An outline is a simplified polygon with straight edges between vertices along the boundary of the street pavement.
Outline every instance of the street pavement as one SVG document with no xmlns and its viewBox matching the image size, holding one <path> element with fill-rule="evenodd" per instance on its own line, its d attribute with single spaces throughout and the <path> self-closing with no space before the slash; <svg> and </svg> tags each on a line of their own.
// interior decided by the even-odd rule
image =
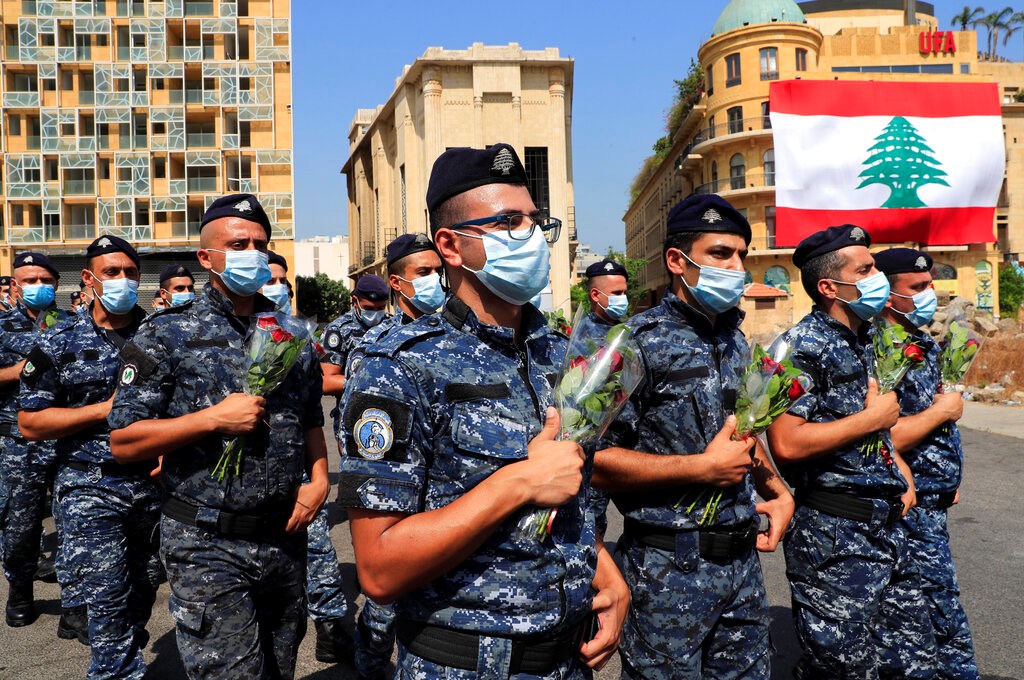
<svg viewBox="0 0 1024 680">
<path fill-rule="evenodd" d="M 1024 409 L 968 402 L 962 422 L 967 463 L 960 504 L 950 510 L 950 534 L 964 601 L 973 631 L 980 668 L 986 680 L 1024 680 L 1024 548 L 1024 516 L 1019 505 L 1024 469 Z M 36 595 L 42 614 L 34 625 L 16 630 L 0 625 L 0 680 L 45 680 L 84 677 L 88 662 L 88 649 L 76 642 L 55 637 L 59 606 L 57 585 L 36 583 Z M 762 557 L 771 608 L 774 679 L 789 678 L 798 654 L 790 616 L 789 594 L 781 551 Z M 184 677 L 177 653 L 172 622 L 167 610 L 167 585 L 163 585 L 149 627 L 153 639 L 145 655 L 150 668 L 146 680 L 177 680 Z M 315 634 L 312 623 L 300 649 L 296 678 L 305 680 L 348 679 L 355 677 L 351 666 L 321 664 L 314 659 Z M 350 591 L 349 599 L 361 603 L 357 598 L 354 562 L 348 527 L 342 512 L 332 506 L 333 526 L 332 535 Z M 606 680 L 619 677 L 617 658 L 595 678 Z M 621 531 L 621 517 L 610 516 L 609 538 L 612 545 Z M 6 602 L 8 584 L 0 578 L 0 603 Z M 337 453 L 335 448 L 330 467 L 337 470 Z M 354 611 L 347 622 L 352 630 Z"/>
</svg>

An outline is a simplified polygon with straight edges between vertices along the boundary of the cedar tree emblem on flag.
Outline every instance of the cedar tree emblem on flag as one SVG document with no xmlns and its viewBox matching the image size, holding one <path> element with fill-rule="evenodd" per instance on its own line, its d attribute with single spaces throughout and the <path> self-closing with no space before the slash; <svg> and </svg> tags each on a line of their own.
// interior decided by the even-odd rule
<svg viewBox="0 0 1024 680">
<path fill-rule="evenodd" d="M 864 163 L 867 167 L 859 176 L 865 178 L 858 189 L 874 184 L 887 185 L 891 190 L 891 195 L 881 207 L 888 208 L 908 208 L 925 207 L 925 203 L 918 196 L 917 189 L 926 184 L 938 184 L 949 186 L 948 182 L 942 178 L 948 174 L 940 168 L 940 163 L 935 159 L 933 150 L 927 145 L 914 126 L 902 116 L 895 116 L 869 150 L 871 155 Z"/>
</svg>

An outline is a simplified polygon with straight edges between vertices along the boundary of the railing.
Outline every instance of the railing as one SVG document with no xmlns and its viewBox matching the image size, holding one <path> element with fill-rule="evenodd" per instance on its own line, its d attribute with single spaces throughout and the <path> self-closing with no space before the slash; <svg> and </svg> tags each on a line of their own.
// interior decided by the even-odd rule
<svg viewBox="0 0 1024 680">
<path fill-rule="evenodd" d="M 729 192 L 747 189 L 760 189 L 773 188 L 775 184 L 775 172 L 746 172 L 736 176 L 712 181 L 699 186 L 694 189 L 694 194 L 725 194 Z"/>
<path fill-rule="evenodd" d="M 94 105 L 95 101 L 95 91 L 91 90 L 83 90 L 78 92 L 78 97 L 79 105 Z"/>
<path fill-rule="evenodd" d="M 6 108 L 14 108 L 39 107 L 40 103 L 39 91 L 15 91 L 13 92 L 6 92 L 3 94 L 2 105 Z"/>
<path fill-rule="evenodd" d="M 203 101 L 203 90 L 194 90 L 190 89 L 185 91 L 185 100 L 187 104 L 201 104 Z"/>
<path fill-rule="evenodd" d="M 65 180 L 63 190 L 65 195 L 95 195 L 95 180 Z"/>
<path fill-rule="evenodd" d="M 168 60 L 182 60 L 184 57 L 184 45 L 168 45 L 167 50 Z"/>
<path fill-rule="evenodd" d="M 749 249 L 759 251 L 777 249 L 775 229 L 772 227 L 765 236 L 758 235 L 753 237 L 749 245 Z"/>
<path fill-rule="evenodd" d="M 766 116 L 757 116 L 757 117 L 734 120 L 721 124 L 704 128 L 696 134 L 687 150 L 708 140 L 744 132 L 759 130 L 771 130 L 770 118 Z"/>
<path fill-rule="evenodd" d="M 214 15 L 214 2 L 197 2 L 186 0 L 184 7 L 184 13 L 186 17 L 195 16 L 210 16 Z"/>
<path fill-rule="evenodd" d="M 8 240 L 12 243 L 41 243 L 45 241 L 44 233 L 44 229 L 42 225 L 35 225 L 31 226 L 12 226 L 8 232 Z"/>
<path fill-rule="evenodd" d="M 187 133 L 186 136 L 187 147 L 216 147 L 216 133 Z"/>
<path fill-rule="evenodd" d="M 762 81 L 777 80 L 779 79 L 779 72 L 776 70 L 766 71 L 762 70 L 760 74 L 760 78 Z"/>
<path fill-rule="evenodd" d="M 188 192 L 215 192 L 217 189 L 217 177 L 191 177 L 187 181 Z"/>
<path fill-rule="evenodd" d="M 182 104 L 184 101 L 184 92 L 179 89 L 170 89 L 169 92 L 169 103 L 174 104 Z"/>
<path fill-rule="evenodd" d="M 20 52 L 19 45 L 15 44 L 11 46 L 10 44 L 5 46 L 5 56 L 7 60 L 12 61 L 17 61 L 20 57 Z"/>
<path fill-rule="evenodd" d="M 94 224 L 70 224 L 65 227 L 65 237 L 69 240 L 87 240 L 95 238 L 96 232 L 96 228 Z"/>
<path fill-rule="evenodd" d="M 26 150 L 40 150 L 41 146 L 41 137 L 38 135 L 27 135 L 26 138 Z"/>
<path fill-rule="evenodd" d="M 21 11 L 23 15 L 37 15 L 37 4 L 35 0 L 22 0 L 21 7 Z"/>
</svg>

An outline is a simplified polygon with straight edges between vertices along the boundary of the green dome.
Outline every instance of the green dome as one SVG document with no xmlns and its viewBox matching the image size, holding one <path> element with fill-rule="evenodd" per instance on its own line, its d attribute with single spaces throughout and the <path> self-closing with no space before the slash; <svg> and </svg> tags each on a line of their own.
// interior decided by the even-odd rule
<svg viewBox="0 0 1024 680">
<path fill-rule="evenodd" d="M 749 25 L 762 24 L 774 22 L 805 23 L 805 16 L 794 0 L 731 0 L 721 13 L 715 23 L 712 34 L 716 36 Z"/>
</svg>

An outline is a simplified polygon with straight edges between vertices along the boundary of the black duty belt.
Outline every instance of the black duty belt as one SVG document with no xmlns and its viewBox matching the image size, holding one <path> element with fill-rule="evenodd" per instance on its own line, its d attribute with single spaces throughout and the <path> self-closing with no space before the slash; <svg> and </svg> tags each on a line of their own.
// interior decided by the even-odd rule
<svg viewBox="0 0 1024 680">
<path fill-rule="evenodd" d="M 6 421 L 0 421 L 0 436 L 15 437 L 21 437 L 21 434 L 16 422 Z"/>
<path fill-rule="evenodd" d="M 471 671 L 476 671 L 481 634 L 453 630 L 434 625 L 398 620 L 397 627 L 397 637 L 410 653 L 436 664 Z M 562 663 L 576 656 L 584 633 L 584 625 L 578 625 L 563 636 L 556 638 L 547 637 L 541 638 L 534 637 L 512 638 L 512 650 L 510 666 L 510 674 L 546 675 L 554 671 Z"/>
<path fill-rule="evenodd" d="M 755 547 L 758 528 L 758 523 L 753 523 L 732 527 L 718 527 L 698 530 L 698 544 L 701 557 L 715 559 L 733 559 L 745 556 Z M 645 524 L 631 518 L 625 518 L 623 533 L 645 545 L 670 552 L 676 550 L 676 536 L 680 531 Z"/>
<path fill-rule="evenodd" d="M 950 492 L 917 494 L 917 506 L 926 509 L 947 509 L 953 505 L 956 495 L 956 491 Z"/>
<path fill-rule="evenodd" d="M 121 464 L 116 462 L 96 463 L 88 463 L 77 461 L 64 461 L 65 466 L 78 471 L 89 473 L 97 470 L 105 477 L 148 477 L 157 466 L 157 462 L 152 460 Z"/>
<path fill-rule="evenodd" d="M 162 508 L 163 514 L 170 518 L 201 529 L 228 536 L 252 539 L 265 539 L 278 538 L 284 535 L 284 528 L 289 516 L 281 514 L 269 514 L 253 515 L 219 511 L 215 527 L 198 520 L 201 508 L 169 496 L 164 502 Z"/>
<path fill-rule="evenodd" d="M 865 523 L 869 523 L 877 518 L 882 519 L 886 526 L 894 525 L 903 515 L 903 504 L 899 497 L 884 499 L 876 499 L 864 498 L 848 494 L 826 491 L 818 489 L 810 489 L 797 494 L 797 499 L 799 504 L 805 505 L 826 514 Z M 884 517 L 880 516 L 875 504 L 879 501 L 887 505 L 888 509 Z"/>
</svg>

